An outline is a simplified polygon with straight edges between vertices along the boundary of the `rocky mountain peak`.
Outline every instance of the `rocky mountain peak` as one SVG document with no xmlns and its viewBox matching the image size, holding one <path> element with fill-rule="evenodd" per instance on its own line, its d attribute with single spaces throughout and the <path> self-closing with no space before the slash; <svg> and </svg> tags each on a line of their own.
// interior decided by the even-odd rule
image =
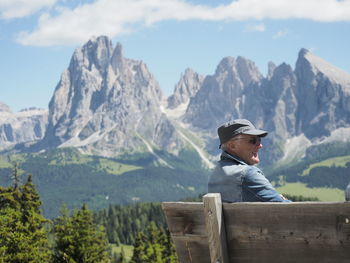
<svg viewBox="0 0 350 263">
<path fill-rule="evenodd" d="M 9 106 L 1 102 L 0 103 L 0 112 L 11 112 L 11 110 Z"/>
<path fill-rule="evenodd" d="M 269 130 L 270 134 L 267 139 L 271 145 L 271 149 L 280 148 L 286 140 L 300 136 L 311 141 L 315 139 L 330 136 L 331 132 L 339 128 L 350 126 L 350 75 L 304 49 L 300 49 L 294 71 L 290 65 L 283 63 L 279 67 L 269 62 L 269 71 L 266 78 L 262 77 L 254 63 L 242 57 L 227 57 L 222 59 L 213 75 L 206 76 L 200 89 L 191 100 L 184 116 L 183 120 L 204 131 L 209 131 L 215 139 L 207 145 L 217 145 L 215 133 L 216 128 L 225 121 L 237 118 L 248 118 L 258 127 Z M 281 157 L 282 153 L 274 150 L 266 154 L 268 163 Z M 270 149 L 263 149 L 264 152 Z"/>
<path fill-rule="evenodd" d="M 119 43 L 118 42 L 113 52 L 111 59 L 111 64 L 113 69 L 116 74 L 118 70 L 119 72 L 123 67 L 123 52 L 122 45 Z"/>
<path fill-rule="evenodd" d="M 110 40 L 103 36 L 97 38 L 93 38 L 80 48 L 75 51 L 68 69 L 64 71 L 56 88 L 49 106 L 49 122 L 47 131 L 44 138 L 39 146 L 40 148 L 63 147 L 77 147 L 87 152 L 92 152 L 107 155 L 113 155 L 127 150 L 138 151 L 147 150 L 156 147 L 172 150 L 181 147 L 182 142 L 176 135 L 175 129 L 167 119 L 160 111 L 160 102 L 163 96 L 158 83 L 143 62 L 124 58 L 122 54 L 122 46 L 119 42 L 114 49 Z"/>
<path fill-rule="evenodd" d="M 39 140 L 43 138 L 46 128 L 47 124 L 48 114 L 47 110 L 42 109 L 32 108 L 13 113 L 7 105 L 0 103 L 0 151 L 6 148 L 10 148 L 17 144 L 29 144 Z"/>
<path fill-rule="evenodd" d="M 236 63 L 236 59 L 233 57 L 224 57 L 219 63 L 216 69 L 215 74 L 216 75 L 218 75 L 222 73 L 222 72 L 233 71 L 235 69 Z"/>
<path fill-rule="evenodd" d="M 297 95 L 299 103 L 298 118 L 298 133 L 304 133 L 308 138 L 312 138 L 324 136 L 329 136 L 332 131 L 340 127 L 348 126 L 350 122 L 350 75 L 342 70 L 320 58 L 303 48 L 299 53 L 298 59 L 296 63 L 295 73 L 298 80 L 297 91 Z"/>
<path fill-rule="evenodd" d="M 291 66 L 290 65 L 285 63 L 281 63 L 280 65 L 276 66 L 275 67 L 273 70 L 272 78 L 279 78 L 283 75 L 288 75 L 293 74 L 293 70 Z"/>
<path fill-rule="evenodd" d="M 0 103 L 0 144 L 4 147 L 17 143 L 41 140 L 45 131 L 45 136 L 37 145 L 36 150 L 57 147 L 76 147 L 88 153 L 111 156 L 126 152 L 149 151 L 156 155 L 154 149 L 159 149 L 176 152 L 186 144 L 180 131 L 175 128 L 173 122 L 181 121 L 177 127 L 187 127 L 201 134 L 206 142 L 206 150 L 214 154 L 218 154 L 216 128 L 225 121 L 237 118 L 248 118 L 258 127 L 269 131 L 269 136 L 265 139 L 269 147 L 263 148 L 262 158 L 266 164 L 279 160 L 291 141 L 297 142 L 290 152 L 309 145 L 324 138 L 330 138 L 335 130 L 350 128 L 350 75 L 315 55 L 305 49 L 300 50 L 294 71 L 290 65 L 283 63 L 277 66 L 270 61 L 266 78 L 263 77 L 253 62 L 243 57 L 226 57 L 221 60 L 213 75 L 202 76 L 191 69 L 186 69 L 175 86 L 174 94 L 168 98 L 168 109 L 161 107 L 162 93 L 158 83 L 144 62 L 125 58 L 121 44 L 117 43 L 115 49 L 107 37 L 102 36 L 90 40 L 80 48 L 75 50 L 68 68 L 63 72 L 49 105 L 49 113 L 35 109 L 12 113 L 7 105 Z"/>
<path fill-rule="evenodd" d="M 252 61 L 238 55 L 237 60 L 237 70 L 241 79 L 243 82 L 245 86 L 247 86 L 253 82 L 259 82 L 262 78 L 262 76 L 259 70 L 253 61 Z"/>
<path fill-rule="evenodd" d="M 270 62 L 272 61 L 268 62 L 268 69 L 267 78 L 269 79 L 273 76 L 274 70 L 275 70 L 277 66 L 272 62 Z"/>
<path fill-rule="evenodd" d="M 91 38 L 88 42 L 81 47 L 76 49 L 72 57 L 69 69 L 71 70 L 84 68 L 91 71 L 96 69 L 102 73 L 104 73 L 109 63 L 110 56 L 112 51 L 112 44 L 110 40 L 105 36 L 101 36 L 99 37 L 95 37 Z"/>
<path fill-rule="evenodd" d="M 208 76 L 204 79 L 201 88 L 190 101 L 184 120 L 191 123 L 198 128 L 216 130 L 217 126 L 227 120 L 232 118 L 232 116 L 243 117 L 244 105 L 246 94 L 251 93 L 252 87 L 258 85 L 263 77 L 253 62 L 242 57 L 235 58 L 233 57 L 225 57 L 220 62 L 217 67 L 214 75 Z"/>
<path fill-rule="evenodd" d="M 219 80 L 224 80 L 233 82 L 237 85 L 242 87 L 249 85 L 253 82 L 257 82 L 261 80 L 262 76 L 255 64 L 255 63 L 243 57 L 240 56 L 236 58 L 232 57 L 227 57 L 223 58 L 217 67 L 215 73 L 216 78 Z"/>
<path fill-rule="evenodd" d="M 310 52 L 309 50 L 305 48 L 301 48 L 298 53 L 298 59 L 301 58 L 305 57 L 306 54 Z"/>
<path fill-rule="evenodd" d="M 350 80 L 350 74 L 339 68 L 335 66 L 323 59 L 315 55 L 306 49 L 304 48 L 300 50 L 296 64 L 296 70 L 300 68 L 306 72 L 312 73 L 313 75 L 322 74 L 328 76 L 329 80 L 335 83 L 340 84 L 346 87 L 350 86 L 349 78 Z"/>
<path fill-rule="evenodd" d="M 171 109 L 178 107 L 179 105 L 188 103 L 190 99 L 191 98 L 197 93 L 201 86 L 204 78 L 203 76 L 195 72 L 191 69 L 187 68 L 183 74 L 182 73 L 179 81 L 175 86 L 174 93 L 168 99 L 168 107 Z"/>
</svg>

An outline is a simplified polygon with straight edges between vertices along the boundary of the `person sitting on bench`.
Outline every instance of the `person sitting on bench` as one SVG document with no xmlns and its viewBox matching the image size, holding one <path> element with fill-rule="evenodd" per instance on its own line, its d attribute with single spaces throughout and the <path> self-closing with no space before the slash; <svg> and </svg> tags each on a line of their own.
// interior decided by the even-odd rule
<svg viewBox="0 0 350 263">
<path fill-rule="evenodd" d="M 261 138 L 266 136 L 269 132 L 258 129 L 249 121 L 245 119 L 237 119 L 232 121 L 227 122 L 218 128 L 218 134 L 220 142 L 220 146 L 222 153 L 218 164 L 209 178 L 208 185 L 208 193 L 220 193 L 223 202 L 291 202 L 278 193 L 260 169 L 254 165 L 260 162 L 258 152 L 263 146 L 261 142 Z"/>
</svg>

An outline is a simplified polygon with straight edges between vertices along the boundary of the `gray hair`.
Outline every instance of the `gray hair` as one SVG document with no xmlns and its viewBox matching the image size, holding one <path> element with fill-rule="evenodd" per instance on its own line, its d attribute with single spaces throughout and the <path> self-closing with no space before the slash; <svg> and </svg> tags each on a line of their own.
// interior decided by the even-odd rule
<svg viewBox="0 0 350 263">
<path fill-rule="evenodd" d="M 231 141 L 235 141 L 241 138 L 242 137 L 241 134 L 237 134 L 239 135 L 235 136 L 228 141 L 222 144 L 220 148 L 222 149 L 220 150 L 227 151 L 229 148 L 229 144 Z"/>
</svg>

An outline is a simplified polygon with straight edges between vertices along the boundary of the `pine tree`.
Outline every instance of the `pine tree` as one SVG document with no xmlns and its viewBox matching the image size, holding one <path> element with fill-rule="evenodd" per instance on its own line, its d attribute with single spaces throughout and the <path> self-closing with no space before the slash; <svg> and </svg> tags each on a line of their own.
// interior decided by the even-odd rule
<svg viewBox="0 0 350 263">
<path fill-rule="evenodd" d="M 20 174 L 18 170 L 18 164 L 14 162 L 13 165 L 13 170 L 11 178 L 13 182 L 13 185 L 14 189 L 18 189 L 18 188 L 20 184 Z M 11 162 L 10 158 L 9 156 L 9 161 Z"/>
<path fill-rule="evenodd" d="M 32 176 L 33 175 L 29 174 L 27 180 L 27 182 L 22 186 L 21 191 L 21 195 L 19 199 L 20 205 L 21 205 L 22 215 L 22 221 L 25 223 L 31 224 L 36 223 L 31 220 L 33 216 L 39 215 L 41 214 L 40 207 L 42 204 L 40 200 L 40 197 L 35 188 L 35 186 L 32 181 Z M 43 223 L 47 221 L 43 218 L 44 217 L 37 218 L 39 219 L 35 222 L 38 223 Z M 36 226 L 31 226 L 34 227 L 38 227 Z"/>
<path fill-rule="evenodd" d="M 163 253 L 162 257 L 164 261 L 164 263 L 177 263 L 178 261 L 177 255 L 175 249 L 175 247 L 172 241 L 170 233 L 168 230 L 166 230 L 165 235 L 165 240 Z"/>
<path fill-rule="evenodd" d="M 56 219 L 54 229 L 55 236 L 56 240 L 54 251 L 54 262 L 74 262 L 69 259 L 70 255 L 74 254 L 74 245 L 73 247 L 74 241 L 72 219 L 69 214 L 69 211 L 65 205 L 60 209 L 61 215 Z"/>
<path fill-rule="evenodd" d="M 167 234 L 164 230 L 157 228 L 154 222 L 152 221 L 145 234 L 141 232 L 138 234 L 135 242 L 133 254 L 131 261 L 131 263 L 178 263 L 174 247 L 171 241 L 170 234 Z"/>
<path fill-rule="evenodd" d="M 131 259 L 130 263 L 141 263 L 146 262 L 147 258 L 145 251 L 145 245 L 147 242 L 148 241 L 145 235 L 141 232 L 139 232 L 135 240 L 133 255 Z"/>
<path fill-rule="evenodd" d="M 80 210 L 74 211 L 73 215 L 70 217 L 65 209 L 61 216 L 57 218 L 54 230 L 56 235 L 55 258 L 55 262 L 69 262 L 100 263 L 109 262 L 110 260 L 108 253 L 108 244 L 104 230 L 93 223 L 93 219 L 92 214 L 85 204 Z"/>
<path fill-rule="evenodd" d="M 151 223 L 148 229 L 148 241 L 149 241 L 147 245 L 147 256 L 150 263 L 162 263 L 162 251 L 164 248 L 162 242 L 164 237 L 163 232 L 158 229 L 157 228 L 154 222 L 151 222 Z"/>
<path fill-rule="evenodd" d="M 41 203 L 30 175 L 28 179 L 25 185 L 19 186 L 17 181 L 15 182 L 13 187 L 5 188 L 0 188 L 0 226 L 0 257 L 3 262 L 14 263 L 22 263 L 31 262 L 46 263 L 50 261 L 51 255 L 46 231 L 44 225 L 47 220 L 41 215 L 40 208 Z"/>
</svg>

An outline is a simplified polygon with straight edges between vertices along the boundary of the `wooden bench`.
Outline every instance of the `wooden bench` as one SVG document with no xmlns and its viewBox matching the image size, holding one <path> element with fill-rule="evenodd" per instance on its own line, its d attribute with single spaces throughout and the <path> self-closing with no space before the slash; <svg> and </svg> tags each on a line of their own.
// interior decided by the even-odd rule
<svg viewBox="0 0 350 263">
<path fill-rule="evenodd" d="M 208 194 L 203 197 L 203 202 L 162 202 L 162 208 L 165 214 L 170 232 L 173 240 L 180 263 L 261 263 L 266 262 L 271 263 L 276 262 L 311 263 L 328 262 L 341 263 L 350 262 L 350 202 L 304 202 L 282 203 L 222 203 L 220 194 Z"/>
</svg>

